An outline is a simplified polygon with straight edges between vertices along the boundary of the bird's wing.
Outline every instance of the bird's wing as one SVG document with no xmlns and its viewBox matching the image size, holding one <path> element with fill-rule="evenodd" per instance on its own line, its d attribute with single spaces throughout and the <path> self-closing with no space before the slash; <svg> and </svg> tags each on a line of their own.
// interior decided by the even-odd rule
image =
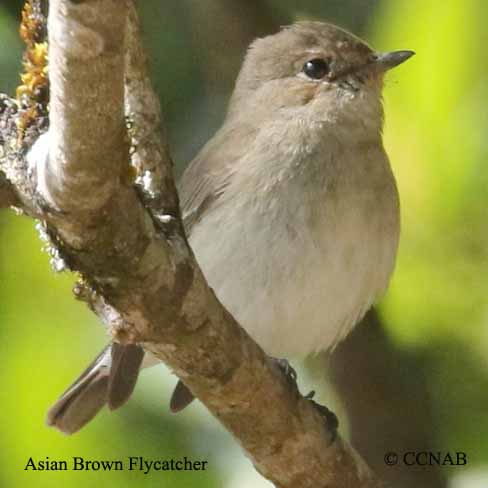
<svg viewBox="0 0 488 488">
<path fill-rule="evenodd" d="M 220 198 L 224 193 L 235 170 L 242 156 L 255 136 L 255 130 L 250 126 L 244 126 L 240 124 L 225 124 L 203 148 L 186 169 L 179 183 L 179 195 L 186 234 L 190 237 L 192 228 L 201 219 L 203 214 L 218 204 Z M 236 130 L 240 136 L 236 145 Z"/>
<path fill-rule="evenodd" d="M 179 183 L 179 196 L 185 230 L 188 237 L 190 237 L 192 229 L 201 219 L 204 214 L 214 209 L 223 195 L 242 156 L 247 150 L 255 136 L 255 130 L 249 126 L 227 124 L 207 143 L 186 169 Z M 194 398 L 191 392 L 180 380 L 173 393 L 170 404 L 171 411 L 175 413 L 182 410 L 191 403 Z M 239 133 L 237 145 L 235 130 Z"/>
</svg>

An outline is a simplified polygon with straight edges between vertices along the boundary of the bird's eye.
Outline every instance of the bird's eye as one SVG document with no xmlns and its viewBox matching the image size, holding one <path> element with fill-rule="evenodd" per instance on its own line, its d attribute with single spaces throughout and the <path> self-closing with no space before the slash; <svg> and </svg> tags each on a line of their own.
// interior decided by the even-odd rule
<svg viewBox="0 0 488 488">
<path fill-rule="evenodd" d="M 303 71 L 309 78 L 317 80 L 324 78 L 329 72 L 329 65 L 327 61 L 321 58 L 318 58 L 307 61 L 303 67 Z"/>
</svg>

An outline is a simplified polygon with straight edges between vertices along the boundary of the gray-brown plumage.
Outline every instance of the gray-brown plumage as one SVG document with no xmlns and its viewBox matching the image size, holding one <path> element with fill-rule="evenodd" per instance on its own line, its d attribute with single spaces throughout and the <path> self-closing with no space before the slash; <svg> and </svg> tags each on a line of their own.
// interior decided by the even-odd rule
<svg viewBox="0 0 488 488">
<path fill-rule="evenodd" d="M 49 410 L 47 416 L 47 424 L 55 427 L 67 434 L 75 433 L 93 418 L 106 403 L 111 410 L 121 407 L 128 400 L 134 389 L 144 355 L 143 349 L 136 345 L 122 345 L 115 343 L 110 343 Z"/>
<path fill-rule="evenodd" d="M 183 176 L 179 189 L 185 228 L 196 257 L 210 285 L 227 309 L 268 354 L 283 358 L 302 356 L 333 347 L 348 333 L 386 288 L 395 262 L 399 232 L 399 212 L 396 185 L 382 142 L 383 111 L 381 96 L 384 72 L 409 58 L 413 53 L 409 51 L 377 53 L 357 37 L 332 25 L 316 22 L 301 22 L 252 44 L 240 72 L 224 124 L 190 164 Z M 93 416 L 106 400 L 117 406 L 125 401 L 137 375 L 139 357 L 112 362 L 111 380 L 106 382 L 108 353 L 59 401 L 49 420 L 63 431 L 75 431 Z M 171 410 L 178 411 L 192 400 L 191 392 L 180 382 L 171 401 Z M 122 395 L 111 394 L 120 382 Z M 129 374 L 130 382 L 121 381 Z"/>
</svg>

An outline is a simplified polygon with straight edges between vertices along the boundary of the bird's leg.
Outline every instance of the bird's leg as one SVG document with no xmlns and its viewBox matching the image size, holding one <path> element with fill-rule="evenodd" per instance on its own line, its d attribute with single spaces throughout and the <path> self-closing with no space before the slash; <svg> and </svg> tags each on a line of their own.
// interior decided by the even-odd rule
<svg viewBox="0 0 488 488">
<path fill-rule="evenodd" d="M 296 385 L 297 378 L 297 374 L 295 370 L 286 359 L 280 358 L 275 358 L 271 357 L 271 358 L 276 364 L 290 382 L 291 383 Z"/>
<path fill-rule="evenodd" d="M 327 431 L 331 433 L 332 437 L 332 442 L 336 439 L 338 426 L 339 424 L 337 417 L 333 412 L 326 407 L 314 401 L 315 391 L 313 390 L 303 397 L 308 400 L 309 400 L 324 419 L 326 424 Z M 270 357 L 284 374 L 287 379 L 293 386 L 297 387 L 297 373 L 286 359 Z"/>
<path fill-rule="evenodd" d="M 286 359 L 280 358 L 274 358 L 270 358 L 274 361 L 289 380 L 292 383 L 296 384 L 297 380 L 297 374 L 295 370 Z M 315 391 L 313 390 L 303 397 L 307 399 L 312 400 L 315 395 Z"/>
<path fill-rule="evenodd" d="M 303 397 L 308 400 L 309 400 L 324 419 L 326 424 L 327 431 L 331 433 L 332 437 L 332 441 L 334 441 L 337 435 L 337 431 L 339 424 L 337 417 L 333 412 L 326 407 L 314 401 L 315 391 L 313 390 Z M 286 359 L 272 357 L 273 362 L 277 365 L 291 384 L 297 387 L 297 373 Z"/>
<path fill-rule="evenodd" d="M 308 400 L 312 400 L 314 398 L 315 394 L 315 390 L 311 390 L 308 394 L 303 397 Z"/>
</svg>

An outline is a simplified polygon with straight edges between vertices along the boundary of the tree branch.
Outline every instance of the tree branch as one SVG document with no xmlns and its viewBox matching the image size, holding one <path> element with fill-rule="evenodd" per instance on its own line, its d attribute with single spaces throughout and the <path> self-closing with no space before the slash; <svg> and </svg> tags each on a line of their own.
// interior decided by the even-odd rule
<svg viewBox="0 0 488 488">
<path fill-rule="evenodd" d="M 0 209 L 18 205 L 19 203 L 14 187 L 10 183 L 2 172 L 0 172 Z"/>
<path fill-rule="evenodd" d="M 124 56 L 123 51 L 127 9 L 123 2 L 115 0 L 98 0 L 94 2 L 75 2 L 55 0 L 51 2 L 48 24 L 49 36 L 49 64 L 51 91 L 50 131 L 52 135 L 49 157 L 38 180 L 45 198 L 53 207 L 68 212 L 93 214 L 100 211 L 118 191 L 122 174 L 128 171 L 128 160 L 124 118 Z M 84 227 L 88 222 L 84 220 L 78 224 Z"/>
<path fill-rule="evenodd" d="M 0 209 L 14 206 L 23 210 L 27 208 L 32 210 L 31 216 L 35 214 L 37 209 L 37 204 L 34 189 L 25 154 L 20 148 L 18 130 L 18 122 L 21 115 L 17 102 L 6 95 L 0 93 Z M 23 204 L 27 201 L 27 205 Z"/>
<path fill-rule="evenodd" d="M 133 150 L 131 161 L 137 171 L 137 182 L 143 191 L 146 207 L 150 208 L 155 216 L 166 214 L 177 215 L 179 211 L 179 205 L 173 175 L 173 165 L 169 152 L 165 129 L 162 120 L 159 100 L 153 89 L 148 73 L 148 63 L 146 53 L 142 43 L 139 20 L 135 6 L 132 1 L 128 1 L 128 24 L 126 44 L 125 101 L 126 111 L 129 121 L 129 133 Z"/>
<path fill-rule="evenodd" d="M 49 21 L 51 104 L 49 133 L 41 137 L 29 153 L 26 162 L 19 152 L 0 159 L 0 168 L 15 173 L 22 198 L 34 214 L 42 218 L 60 254 L 70 267 L 82 273 L 92 308 L 110 326 L 115 340 L 124 343 L 138 342 L 168 365 L 236 438 L 261 473 L 280 487 L 378 488 L 382 485 L 350 447 L 340 439 L 312 401 L 305 399 L 222 306 L 206 283 L 187 243 L 180 218 L 168 152 L 161 139 L 159 109 L 146 74 L 133 9 L 119 0 L 51 0 Z M 134 126 L 132 137 L 136 144 L 134 159 L 145 191 L 143 197 L 130 181 L 129 150 L 124 121 L 124 78 L 126 82 L 125 100 Z M 130 45 L 127 73 L 123 53 L 127 41 Z M 130 30 L 124 30 L 130 10 Z"/>
</svg>

